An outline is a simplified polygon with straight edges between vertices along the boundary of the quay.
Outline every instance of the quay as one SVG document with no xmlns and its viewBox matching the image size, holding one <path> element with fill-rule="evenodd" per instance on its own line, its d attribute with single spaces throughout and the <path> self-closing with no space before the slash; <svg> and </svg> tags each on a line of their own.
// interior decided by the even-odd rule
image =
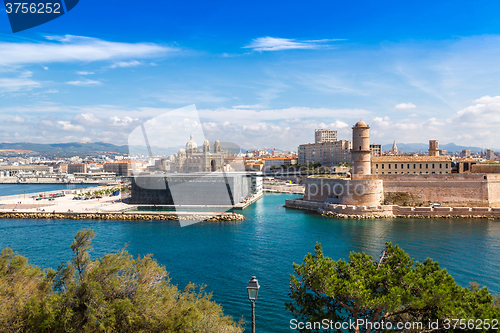
<svg viewBox="0 0 500 333">
<path fill-rule="evenodd" d="M 59 190 L 37 193 L 24 194 L 0 197 L 0 218 L 35 219 L 85 219 L 108 220 L 167 221 L 217 221 L 224 222 L 245 220 L 243 215 L 225 211 L 232 209 L 244 209 L 262 197 L 262 194 L 253 196 L 246 201 L 234 206 L 227 207 L 195 206 L 173 206 L 170 208 L 177 208 L 173 211 L 161 210 L 169 207 L 149 205 L 140 205 L 142 209 L 138 210 L 139 205 L 134 205 L 128 204 L 122 199 L 122 195 L 116 195 L 110 196 L 104 195 L 100 198 L 95 197 L 87 200 L 77 200 L 73 198 L 89 193 L 95 193 L 110 188 L 108 187 L 92 187 L 67 190 Z M 50 196 L 61 193 L 65 196 L 55 197 Z"/>
<path fill-rule="evenodd" d="M 355 219 L 374 218 L 434 218 L 489 218 L 500 219 L 500 208 L 480 207 L 409 207 L 394 205 L 366 206 L 346 205 L 331 204 L 324 202 L 315 202 L 299 199 L 287 199 L 285 203 L 285 208 L 299 209 L 317 212 L 322 215 L 331 217 Z"/>
</svg>

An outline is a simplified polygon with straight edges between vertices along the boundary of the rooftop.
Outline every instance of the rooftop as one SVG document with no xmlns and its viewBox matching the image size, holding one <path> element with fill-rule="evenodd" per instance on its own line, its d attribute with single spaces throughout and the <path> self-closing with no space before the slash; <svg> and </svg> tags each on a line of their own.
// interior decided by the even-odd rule
<svg viewBox="0 0 500 333">
<path fill-rule="evenodd" d="M 374 157 L 371 157 L 372 162 L 388 162 L 386 163 L 394 162 L 396 163 L 399 162 L 450 162 L 452 161 L 451 157 L 447 156 L 378 156 Z"/>
</svg>

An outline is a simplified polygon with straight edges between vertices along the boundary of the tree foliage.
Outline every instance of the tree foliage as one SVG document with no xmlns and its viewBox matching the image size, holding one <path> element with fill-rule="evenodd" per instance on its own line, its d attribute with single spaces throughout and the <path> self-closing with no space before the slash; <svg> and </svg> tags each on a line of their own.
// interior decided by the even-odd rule
<svg viewBox="0 0 500 333">
<path fill-rule="evenodd" d="M 478 320 L 500 318 L 500 309 L 499 298 L 490 294 L 486 288 L 479 288 L 475 283 L 469 288 L 460 287 L 445 269 L 440 268 L 438 263 L 429 258 L 422 263 L 415 262 L 398 246 L 387 243 L 379 261 L 364 253 L 351 253 L 348 261 L 340 260 L 336 261 L 324 256 L 321 245 L 317 243 L 314 254 L 307 254 L 302 265 L 294 264 L 295 275 L 291 276 L 290 286 L 292 302 L 286 305 L 298 322 L 320 322 L 324 320 L 336 322 L 355 322 L 359 319 L 373 323 L 390 322 L 393 328 L 391 332 L 398 331 L 395 327 L 398 322 L 421 322 L 424 328 L 404 329 L 398 330 L 407 332 L 454 331 L 444 328 L 445 319 L 453 319 Z M 368 332 L 375 331 L 370 325 L 356 327 L 348 327 L 348 332 Z M 346 332 L 329 325 L 330 330 L 305 328 L 301 331 L 313 332 L 333 331 Z M 432 330 L 428 324 L 437 320 L 439 325 L 437 330 Z"/>
<path fill-rule="evenodd" d="M 204 333 L 213 332 L 242 332 L 241 324 L 224 315 L 221 307 L 211 301 L 211 295 L 204 292 L 203 288 L 190 284 L 182 291 L 170 283 L 168 272 L 149 255 L 142 257 L 133 258 L 125 249 L 93 260 L 89 254 L 92 248 L 91 241 L 96 236 L 92 230 L 86 229 L 78 232 L 71 247 L 74 255 L 71 261 L 60 266 L 57 271 L 40 269 L 28 264 L 27 259 L 6 248 L 0 255 L 0 332 L 200 332 Z"/>
</svg>

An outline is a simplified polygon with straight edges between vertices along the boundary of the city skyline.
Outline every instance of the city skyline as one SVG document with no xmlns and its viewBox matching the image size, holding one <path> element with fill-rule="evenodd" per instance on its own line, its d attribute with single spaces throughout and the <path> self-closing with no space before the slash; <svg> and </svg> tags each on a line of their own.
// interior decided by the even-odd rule
<svg viewBox="0 0 500 333">
<path fill-rule="evenodd" d="M 235 143 L 242 147 L 276 147 L 295 151 L 300 143 L 314 142 L 313 129 L 327 128 L 339 131 L 339 139 L 348 139 L 353 124 L 362 119 L 372 127 L 372 142 L 384 144 L 391 142 L 425 142 L 434 138 L 443 143 L 498 149 L 500 117 L 499 66 L 496 60 L 500 50 L 500 25 L 494 14 L 500 5 L 494 3 L 458 4 L 454 2 L 409 4 L 392 3 L 326 4 L 272 3 L 255 2 L 250 5 L 236 5 L 223 1 L 210 4 L 191 2 L 173 4 L 153 2 L 157 10 L 124 4 L 119 9 L 107 3 L 95 11 L 95 3 L 86 1 L 59 19 L 21 33 L 12 34 L 5 13 L 0 16 L 0 142 L 26 142 L 45 143 L 89 141 L 125 145 L 129 133 L 143 122 L 169 111 L 195 104 L 206 136 Z"/>
</svg>

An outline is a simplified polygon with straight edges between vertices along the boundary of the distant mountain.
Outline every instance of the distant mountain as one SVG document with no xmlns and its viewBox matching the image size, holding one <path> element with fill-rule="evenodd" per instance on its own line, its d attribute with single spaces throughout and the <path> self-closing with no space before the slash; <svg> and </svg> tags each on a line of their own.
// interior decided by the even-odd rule
<svg viewBox="0 0 500 333">
<path fill-rule="evenodd" d="M 36 156 L 41 155 L 51 157 L 60 157 L 65 158 L 74 156 L 78 156 L 82 157 L 87 156 L 110 155 L 129 155 L 129 145 L 119 146 L 107 143 L 100 142 L 92 143 L 76 143 L 40 144 L 23 142 L 25 143 L 0 143 L 0 156 Z M 186 146 L 162 147 L 152 146 L 151 149 L 152 156 L 168 156 L 178 152 L 182 148 Z M 150 155 L 146 146 L 130 146 L 130 153 L 133 155 Z M 221 142 L 221 148 L 226 149 L 234 153 L 240 153 L 240 147 L 234 144 L 226 142 Z M 213 141 L 210 148 L 213 152 Z M 201 145 L 197 147 L 201 150 Z"/>
<path fill-rule="evenodd" d="M 3 154 L 1 150 L 19 150 L 30 151 L 33 153 L 22 153 L 19 155 L 43 155 L 57 157 L 69 157 L 77 155 L 91 156 L 104 155 L 122 155 L 128 153 L 128 146 L 117 146 L 112 144 L 100 142 L 92 143 L 79 143 L 75 142 L 71 143 L 43 144 L 31 143 L 23 142 L 25 143 L 0 143 L 0 155 L 7 155 L 12 156 L 12 154 Z"/>
<path fill-rule="evenodd" d="M 421 143 L 408 143 L 410 144 L 400 143 L 396 142 L 397 148 L 405 153 L 427 153 L 429 146 L 427 142 L 427 144 Z M 482 151 L 480 147 L 466 146 L 459 146 L 453 143 L 448 144 L 440 144 L 439 147 L 440 149 L 447 150 L 448 153 L 460 152 L 465 149 L 478 153 Z M 388 144 L 384 144 L 381 149 L 385 151 L 390 151 L 392 148 L 392 143 Z M 500 150 L 494 149 L 496 153 Z"/>
</svg>

